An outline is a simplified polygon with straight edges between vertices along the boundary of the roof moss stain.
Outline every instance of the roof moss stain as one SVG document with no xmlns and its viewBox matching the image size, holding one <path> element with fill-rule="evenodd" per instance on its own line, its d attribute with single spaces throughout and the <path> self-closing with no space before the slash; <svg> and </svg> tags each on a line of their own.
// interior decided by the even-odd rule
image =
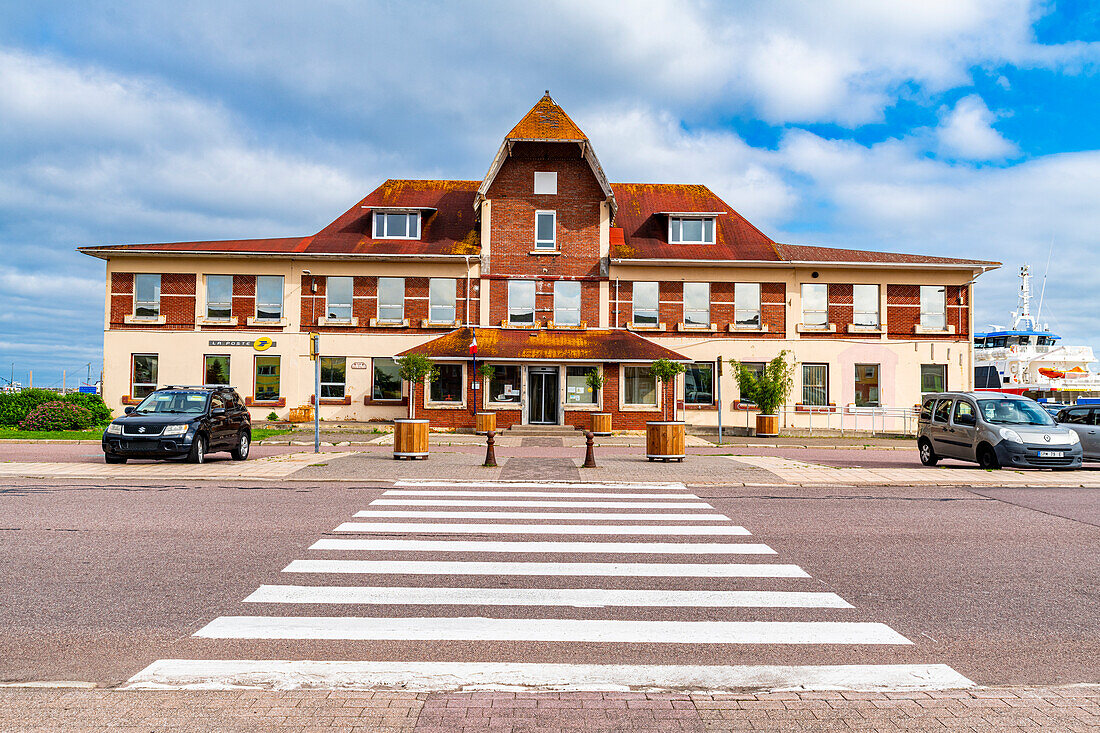
<svg viewBox="0 0 1100 733">
<path fill-rule="evenodd" d="M 564 111 L 547 93 L 523 118 L 507 135 L 506 139 L 525 139 L 570 140 L 585 141 L 587 137 Z"/>
</svg>

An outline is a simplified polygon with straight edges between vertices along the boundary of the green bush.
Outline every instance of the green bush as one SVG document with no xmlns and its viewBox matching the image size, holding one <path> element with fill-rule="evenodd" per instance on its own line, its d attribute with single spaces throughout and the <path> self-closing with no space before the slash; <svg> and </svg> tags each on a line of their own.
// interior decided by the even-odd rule
<svg viewBox="0 0 1100 733">
<path fill-rule="evenodd" d="M 75 403 L 61 400 L 56 400 L 49 402 L 43 403 L 34 408 L 23 421 L 19 423 L 19 427 L 24 430 L 46 431 L 59 430 L 80 430 L 90 428 L 96 421 L 91 411 Z"/>
<path fill-rule="evenodd" d="M 29 389 L 18 392 L 0 394 L 0 425 L 9 426 L 17 426 L 39 405 L 51 401 L 56 401 L 61 398 L 57 393 L 51 390 L 39 389 Z"/>
<path fill-rule="evenodd" d="M 96 394 L 76 393 L 70 393 L 63 398 L 67 401 L 80 406 L 91 412 L 96 423 L 102 423 L 111 420 L 112 411 L 104 402 L 101 396 Z"/>
</svg>

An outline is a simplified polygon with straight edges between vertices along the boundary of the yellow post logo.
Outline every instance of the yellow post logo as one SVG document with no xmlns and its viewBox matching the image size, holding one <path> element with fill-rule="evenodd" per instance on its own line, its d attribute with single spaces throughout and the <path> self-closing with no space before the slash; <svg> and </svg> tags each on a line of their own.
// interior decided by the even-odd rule
<svg viewBox="0 0 1100 733">
<path fill-rule="evenodd" d="M 253 348 L 258 351 L 264 351 L 270 348 L 275 343 L 270 337 L 259 337 L 253 343 Z"/>
</svg>

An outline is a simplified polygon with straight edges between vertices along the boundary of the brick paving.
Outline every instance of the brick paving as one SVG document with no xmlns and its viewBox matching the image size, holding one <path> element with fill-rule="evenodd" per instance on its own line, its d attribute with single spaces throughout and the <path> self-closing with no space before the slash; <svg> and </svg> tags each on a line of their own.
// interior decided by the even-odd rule
<svg viewBox="0 0 1100 733">
<path fill-rule="evenodd" d="M 583 731 L 873 731 L 1028 731 L 1091 732 L 1100 730 L 1100 686 L 1047 688 L 976 688 L 963 691 L 923 692 L 788 692 L 707 694 L 612 692 L 527 692 L 418 693 L 394 691 L 320 690 L 139 691 L 0 688 L 0 732 L 94 733 L 106 732 L 180 733 L 192 731 L 306 733 L 312 731 L 354 733 L 428 733 L 488 731 L 511 733 Z"/>
</svg>

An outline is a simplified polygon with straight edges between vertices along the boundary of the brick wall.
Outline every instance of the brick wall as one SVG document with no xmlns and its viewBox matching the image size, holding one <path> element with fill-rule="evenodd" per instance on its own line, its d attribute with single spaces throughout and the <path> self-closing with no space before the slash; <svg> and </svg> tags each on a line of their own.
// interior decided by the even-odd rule
<svg viewBox="0 0 1100 733">
<path fill-rule="evenodd" d="M 508 320 L 508 279 L 500 278 L 486 278 L 481 281 L 482 290 L 489 293 L 490 303 L 488 325 L 497 326 Z M 536 281 L 535 317 L 536 321 L 545 325 L 554 319 L 554 292 L 555 282 L 565 278 L 514 278 Z M 580 282 L 581 304 L 581 321 L 586 322 L 591 329 L 597 327 L 599 322 L 599 280 L 584 280 Z"/>
<path fill-rule="evenodd" d="M 352 314 L 358 321 L 357 327 L 337 326 L 317 326 L 317 320 L 326 316 L 326 276 L 303 276 L 301 294 L 301 321 L 303 328 L 332 333 L 391 333 L 396 329 L 386 326 L 370 327 L 370 320 L 378 318 L 378 278 L 373 276 L 353 276 Z M 405 277 L 404 317 L 411 326 L 402 333 L 445 333 L 447 328 L 423 328 L 421 323 L 429 317 L 429 277 Z M 462 278 L 453 278 L 455 285 L 455 315 L 457 321 L 464 321 L 466 314 L 466 280 Z M 476 279 L 471 279 L 469 313 L 471 322 L 477 325 L 479 321 L 479 299 L 473 289 Z M 314 281 L 317 285 L 316 293 L 311 292 L 310 285 Z"/>
<path fill-rule="evenodd" d="M 754 332 L 728 333 L 728 326 L 734 322 L 735 282 L 716 282 L 710 284 L 711 320 L 723 337 L 742 339 L 781 338 L 785 337 L 786 297 L 784 283 L 761 283 L 761 321 L 769 328 L 766 333 Z M 683 283 L 678 281 L 659 281 L 659 321 L 665 325 L 668 332 L 675 331 L 678 324 L 683 322 Z M 631 322 L 633 315 L 633 283 L 629 281 L 618 281 L 618 315 L 616 320 L 615 282 L 610 283 L 610 308 L 612 324 L 624 328 Z"/>
<path fill-rule="evenodd" d="M 117 329 L 146 329 L 154 327 L 170 330 L 181 330 L 194 328 L 195 323 L 196 293 L 196 275 L 187 273 L 161 273 L 161 288 L 160 313 L 165 319 L 164 326 L 151 326 L 147 324 L 124 324 L 125 317 L 133 315 L 134 305 L 134 279 L 132 273 L 122 273 L 114 272 L 111 278 L 111 290 L 110 327 Z"/>
<path fill-rule="evenodd" d="M 945 292 L 947 325 L 955 327 L 955 334 L 915 334 L 915 327 L 920 321 L 920 287 L 916 285 L 887 284 L 887 324 L 889 336 L 893 338 L 940 340 L 961 340 L 969 338 L 969 306 L 965 301 L 966 286 L 947 286 Z"/>
</svg>

